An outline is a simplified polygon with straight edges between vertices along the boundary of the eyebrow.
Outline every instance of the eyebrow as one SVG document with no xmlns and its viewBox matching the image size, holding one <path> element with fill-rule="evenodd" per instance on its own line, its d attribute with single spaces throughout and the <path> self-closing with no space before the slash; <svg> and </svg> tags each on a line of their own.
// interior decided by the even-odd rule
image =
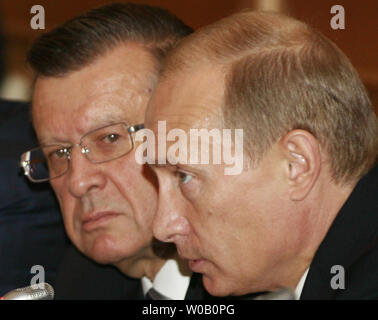
<svg viewBox="0 0 378 320">
<path fill-rule="evenodd" d="M 92 120 L 92 124 L 89 127 L 83 134 L 85 135 L 85 134 L 105 126 L 109 125 L 123 122 L 127 124 L 129 126 L 135 125 L 134 123 L 130 123 L 129 119 L 125 119 L 124 117 L 121 117 L 116 114 L 107 114 L 105 115 L 100 117 L 93 121 Z"/>
<path fill-rule="evenodd" d="M 130 122 L 128 119 L 121 118 L 116 115 L 112 114 L 107 114 L 106 116 L 100 117 L 94 121 L 92 123 L 86 131 L 82 133 L 82 136 L 95 130 L 111 124 L 120 123 L 124 122 L 125 123 L 129 126 L 135 126 L 135 124 Z M 44 145 L 65 144 L 72 144 L 73 142 L 66 140 L 60 140 L 62 139 L 57 137 L 53 136 L 52 137 L 39 139 L 38 140 L 39 145 Z M 139 125 L 141 124 L 136 124 Z"/>
<path fill-rule="evenodd" d="M 169 163 L 162 164 L 156 163 L 149 164 L 151 163 L 146 163 L 152 168 L 162 168 L 173 167 L 177 166 Z"/>
<path fill-rule="evenodd" d="M 168 162 L 163 164 L 155 163 L 151 164 L 147 163 L 152 169 L 157 169 L 164 168 L 168 169 L 179 168 L 185 169 L 187 168 L 195 172 L 199 170 L 195 167 L 189 164 L 184 164 L 179 162 L 176 164 L 172 164 Z"/>
<path fill-rule="evenodd" d="M 56 137 L 52 137 L 48 138 L 44 138 L 38 139 L 38 143 L 40 146 L 45 145 L 52 145 L 71 144 L 71 142 L 67 140 L 62 140 Z"/>
</svg>

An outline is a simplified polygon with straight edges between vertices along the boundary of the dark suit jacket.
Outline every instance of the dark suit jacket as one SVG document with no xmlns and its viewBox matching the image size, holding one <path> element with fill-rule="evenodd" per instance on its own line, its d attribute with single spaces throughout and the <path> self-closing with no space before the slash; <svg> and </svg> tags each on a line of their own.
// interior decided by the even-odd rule
<svg viewBox="0 0 378 320">
<path fill-rule="evenodd" d="M 86 299 L 90 300 L 99 299 L 110 299 L 114 300 L 123 299 L 143 299 L 143 294 L 139 279 L 134 279 L 124 276 L 119 270 L 112 266 L 106 265 L 101 265 L 96 263 L 85 256 L 72 246 L 67 249 L 64 259 L 58 269 L 58 274 L 56 280 L 53 285 L 55 292 L 55 299 L 60 300 L 67 300 Z"/>
<path fill-rule="evenodd" d="M 300 299 L 378 299 L 378 167 L 374 167 L 366 176 L 361 179 L 340 211 L 313 259 Z M 332 289 L 331 280 L 336 274 L 330 272 L 333 265 L 341 265 L 345 271 L 345 289 Z"/>
<path fill-rule="evenodd" d="M 55 292 L 55 299 L 62 300 L 100 299 L 105 300 L 109 299 L 116 300 L 143 300 L 144 297 L 140 279 L 132 279 L 122 274 L 119 270 L 112 266 L 106 266 L 97 264 L 82 254 L 75 248 L 72 245 L 67 251 L 66 255 L 59 268 L 57 279 L 53 285 Z M 202 277 L 198 274 L 194 274 L 191 279 L 185 300 L 193 300 L 214 299 L 204 289 L 202 285 Z"/>
<path fill-rule="evenodd" d="M 63 225 L 58 205 L 49 184 L 30 184 L 23 175 L 19 167 L 19 155 L 31 147 L 35 147 L 37 143 L 29 119 L 29 109 L 28 104 L 19 102 L 12 102 L 0 100 L 0 296 L 13 289 L 30 285 L 30 281 L 35 274 L 31 274 L 32 265 L 43 265 L 45 272 L 45 282 L 54 282 L 58 265 L 68 244 Z"/>
</svg>

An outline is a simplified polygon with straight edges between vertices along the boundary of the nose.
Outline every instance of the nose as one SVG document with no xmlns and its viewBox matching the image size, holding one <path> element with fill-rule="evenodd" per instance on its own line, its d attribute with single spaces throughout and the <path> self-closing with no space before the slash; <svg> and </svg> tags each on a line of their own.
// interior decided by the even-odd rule
<svg viewBox="0 0 378 320">
<path fill-rule="evenodd" d="M 184 214 L 185 213 L 184 206 L 178 195 L 177 196 L 170 192 L 164 192 L 161 187 L 159 191 L 158 207 L 157 211 L 154 217 L 153 226 L 153 232 L 155 237 L 159 240 L 165 242 L 176 242 L 180 238 L 189 234 L 190 226 L 188 221 Z"/>
<path fill-rule="evenodd" d="M 79 198 L 83 196 L 89 192 L 94 189 L 101 189 L 105 186 L 106 182 L 105 176 L 101 170 L 100 165 L 94 164 L 88 160 L 86 156 L 81 152 L 81 147 L 77 148 L 72 148 L 70 155 L 70 168 L 68 173 L 69 185 L 69 190 L 72 195 Z"/>
</svg>

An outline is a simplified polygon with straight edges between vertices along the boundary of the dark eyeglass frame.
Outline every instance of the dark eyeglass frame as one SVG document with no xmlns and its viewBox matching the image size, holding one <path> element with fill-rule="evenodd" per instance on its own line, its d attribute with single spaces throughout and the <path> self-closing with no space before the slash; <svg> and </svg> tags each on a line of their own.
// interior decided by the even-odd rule
<svg viewBox="0 0 378 320">
<path fill-rule="evenodd" d="M 134 146 L 134 140 L 132 134 L 144 128 L 144 123 L 130 126 L 125 122 L 123 120 L 122 122 L 112 123 L 92 130 L 86 133 L 80 138 L 80 142 L 77 144 L 73 144 L 65 145 L 59 144 L 41 145 L 25 152 L 20 156 L 20 166 L 29 180 L 34 183 L 40 183 L 52 180 L 62 176 L 68 172 L 70 167 L 70 151 L 73 147 L 77 146 L 81 146 L 81 153 L 83 153 L 90 162 L 97 164 L 109 162 L 120 158 L 126 155 L 133 150 Z M 109 159 L 102 161 L 95 161 L 88 157 L 90 150 L 87 146 L 83 145 L 83 139 L 94 132 L 109 127 L 113 126 L 121 124 L 127 126 L 127 131 L 130 137 L 131 142 L 131 146 L 129 150 L 121 155 L 114 158 Z M 68 150 L 67 153 L 67 159 L 68 163 L 67 168 L 64 172 L 56 176 L 51 178 L 39 179 L 33 179 L 30 173 L 30 160 L 26 160 L 29 156 L 31 152 L 45 148 L 50 146 L 61 146 Z"/>
</svg>

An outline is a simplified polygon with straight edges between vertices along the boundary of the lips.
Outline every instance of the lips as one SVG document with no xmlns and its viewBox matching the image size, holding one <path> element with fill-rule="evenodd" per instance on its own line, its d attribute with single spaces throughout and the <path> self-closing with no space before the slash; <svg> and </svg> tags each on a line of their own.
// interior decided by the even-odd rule
<svg viewBox="0 0 378 320">
<path fill-rule="evenodd" d="M 114 218 L 120 215 L 121 214 L 111 211 L 100 211 L 102 212 L 98 212 L 87 214 L 85 214 L 82 219 L 82 226 L 83 230 L 88 232 L 96 229 L 102 226 L 109 221 Z"/>
<path fill-rule="evenodd" d="M 191 259 L 193 260 L 188 260 L 189 268 L 194 272 L 198 273 L 202 273 L 203 269 L 203 268 L 205 261 L 204 259 Z"/>
<path fill-rule="evenodd" d="M 190 256 L 182 253 L 178 247 L 177 249 L 180 256 L 180 257 L 188 261 L 189 268 L 194 272 L 200 273 L 206 260 L 201 258 L 194 257 L 194 255 L 192 255 Z"/>
</svg>

